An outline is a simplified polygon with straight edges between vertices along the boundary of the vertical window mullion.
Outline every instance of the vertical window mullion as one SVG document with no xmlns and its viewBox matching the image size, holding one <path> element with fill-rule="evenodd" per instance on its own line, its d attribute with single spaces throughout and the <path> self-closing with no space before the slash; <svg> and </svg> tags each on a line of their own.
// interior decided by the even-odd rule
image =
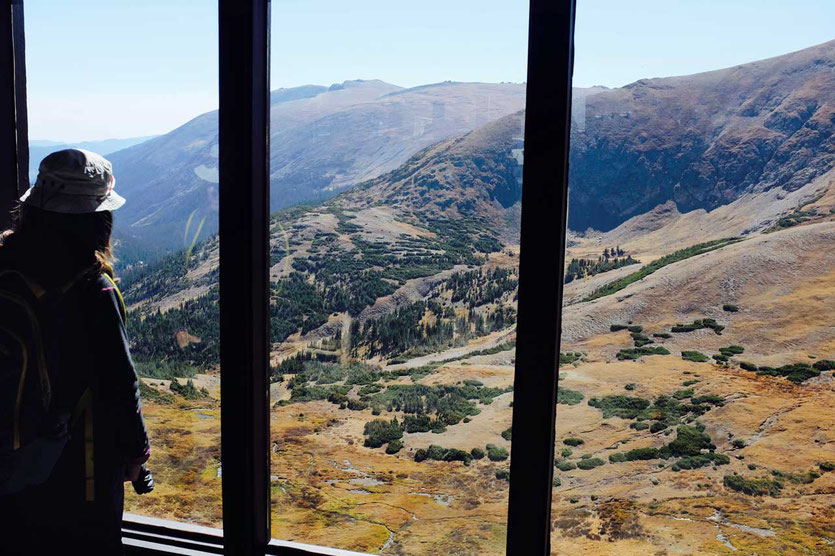
<svg viewBox="0 0 835 556">
<path fill-rule="evenodd" d="M 264 555 L 269 539 L 269 392 L 268 387 L 269 329 L 269 184 L 269 87 L 268 64 L 269 38 L 269 0 L 219 0 L 219 65 L 220 283 L 221 416 L 224 545 L 226 555 Z"/>
<path fill-rule="evenodd" d="M 19 197 L 28 187 L 29 182 L 28 169 L 28 133 L 24 33 L 23 4 L 22 0 L 11 0 L 3 3 L 2 15 L 0 15 L 0 167 L 3 173 L 0 177 L 0 229 L 6 229 L 10 223 L 10 212 Z"/>
<path fill-rule="evenodd" d="M 508 554 L 550 554 L 550 520 L 559 353 L 562 308 L 566 229 L 568 161 L 573 53 L 574 0 L 530 0 L 527 99 L 525 120 L 524 175 L 522 202 L 516 359 L 507 546 Z"/>
</svg>

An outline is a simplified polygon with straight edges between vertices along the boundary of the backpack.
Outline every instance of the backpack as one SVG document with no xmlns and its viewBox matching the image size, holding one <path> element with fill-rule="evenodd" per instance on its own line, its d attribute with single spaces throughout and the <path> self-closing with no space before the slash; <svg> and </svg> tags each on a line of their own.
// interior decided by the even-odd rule
<svg viewBox="0 0 835 556">
<path fill-rule="evenodd" d="M 58 299 L 74 285 L 75 280 L 56 292 L 48 292 L 17 270 L 0 267 L 0 494 L 10 494 L 21 490 L 30 485 L 42 484 L 48 479 L 69 438 L 69 428 L 80 410 L 89 405 L 90 390 L 84 392 L 74 415 L 54 411 L 52 385 L 57 382 L 53 370 L 48 368 L 45 326 L 49 323 L 45 317 Z"/>
</svg>

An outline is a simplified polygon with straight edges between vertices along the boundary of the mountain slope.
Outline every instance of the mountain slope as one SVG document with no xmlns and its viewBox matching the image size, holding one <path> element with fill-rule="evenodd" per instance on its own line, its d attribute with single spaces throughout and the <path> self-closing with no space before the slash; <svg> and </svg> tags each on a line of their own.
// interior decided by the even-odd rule
<svg viewBox="0 0 835 556">
<path fill-rule="evenodd" d="M 697 208 L 712 209 L 747 193 L 779 188 L 792 192 L 835 167 L 835 40 L 799 52 L 721 70 L 687 76 L 640 80 L 621 88 L 600 92 L 585 99 L 585 116 L 574 121 L 571 137 L 571 206 L 568 226 L 579 231 L 591 227 L 606 231 L 671 199 L 683 213 Z"/>
<path fill-rule="evenodd" d="M 307 200 L 330 196 L 340 189 L 377 176 L 396 167 L 419 150 L 442 139 L 458 135 L 524 107 L 525 86 L 517 84 L 441 83 L 407 90 L 379 81 L 351 81 L 329 87 L 309 86 L 273 92 L 271 96 L 271 208 L 276 209 Z M 139 249 L 166 249 L 190 243 L 200 222 L 205 220 L 199 238 L 216 229 L 217 193 L 217 111 L 198 117 L 170 133 L 112 156 L 121 191 L 130 200 L 119 215 L 118 234 L 122 241 Z M 193 226 L 185 228 L 191 214 Z"/>
<path fill-rule="evenodd" d="M 105 156 L 109 155 L 120 150 L 128 148 L 154 138 L 155 136 L 144 136 L 142 137 L 136 137 L 117 139 L 108 139 L 93 141 L 86 141 L 75 143 L 65 143 L 53 141 L 41 140 L 36 140 L 30 141 L 29 148 L 29 176 L 30 182 L 34 183 L 36 178 L 41 160 L 49 154 L 58 150 L 70 148 L 77 148 L 89 150 Z"/>
</svg>

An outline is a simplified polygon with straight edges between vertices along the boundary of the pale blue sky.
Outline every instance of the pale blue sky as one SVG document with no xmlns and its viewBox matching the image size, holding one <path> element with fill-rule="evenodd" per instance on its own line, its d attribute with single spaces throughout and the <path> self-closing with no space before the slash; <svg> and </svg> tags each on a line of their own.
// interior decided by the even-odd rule
<svg viewBox="0 0 835 556">
<path fill-rule="evenodd" d="M 73 141 L 149 135 L 167 132 L 191 118 L 217 106 L 217 5 L 212 0 L 26 0 L 27 54 L 31 138 Z M 358 78 L 377 78 L 406 87 L 446 80 L 498 82 L 526 80 L 527 0 L 273 0 L 272 88 L 331 83 Z M 835 0 L 578 0 L 576 43 L 575 86 L 620 86 L 640 78 L 694 73 L 783 54 L 835 38 Z"/>
</svg>

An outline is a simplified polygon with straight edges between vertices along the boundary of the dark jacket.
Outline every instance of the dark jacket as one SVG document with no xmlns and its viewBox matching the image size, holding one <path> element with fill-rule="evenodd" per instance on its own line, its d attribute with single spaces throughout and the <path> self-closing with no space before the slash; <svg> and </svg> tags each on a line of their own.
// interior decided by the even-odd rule
<svg viewBox="0 0 835 556">
<path fill-rule="evenodd" d="M 2 502 L 4 514 L 10 512 L 1 523 L 13 528 L 0 538 L 19 539 L 27 554 L 118 554 L 121 550 L 121 523 L 123 507 L 123 478 L 126 464 L 144 462 L 151 452 L 141 411 L 137 377 L 129 353 L 129 345 L 119 295 L 112 281 L 102 274 L 91 273 L 79 278 L 65 294 L 56 298 L 44 319 L 48 364 L 55 371 L 56 382 L 53 386 L 55 408 L 59 411 L 74 411 L 82 394 L 89 388 L 92 395 L 91 402 L 73 425 L 70 439 L 50 478 L 45 484 L 30 488 Z M 7 251 L 0 264 L 10 264 Z M 84 432 L 92 432 L 92 446 Z"/>
</svg>

